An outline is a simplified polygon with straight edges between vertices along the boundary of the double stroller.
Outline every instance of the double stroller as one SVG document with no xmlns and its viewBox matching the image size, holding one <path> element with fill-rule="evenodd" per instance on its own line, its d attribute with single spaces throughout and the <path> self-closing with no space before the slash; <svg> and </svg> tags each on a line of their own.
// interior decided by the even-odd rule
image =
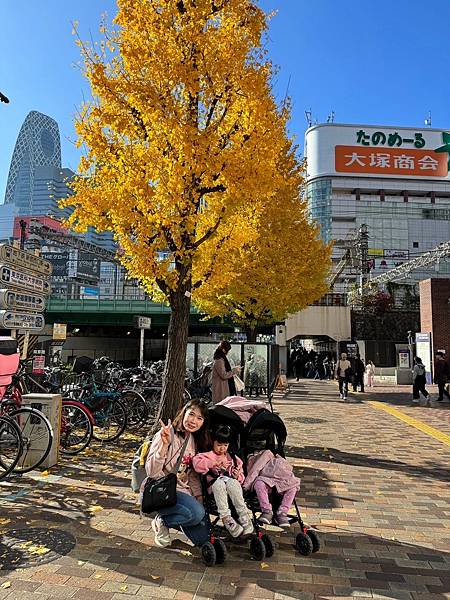
<svg viewBox="0 0 450 600">
<path fill-rule="evenodd" d="M 226 406 L 216 405 L 209 409 L 210 430 L 213 432 L 218 427 L 224 425 L 228 426 L 231 432 L 230 454 L 239 456 L 243 460 L 244 469 L 250 454 L 264 450 L 270 450 L 274 453 L 284 458 L 284 447 L 287 436 L 287 430 L 281 418 L 276 414 L 264 408 L 255 411 L 246 424 L 237 413 Z M 219 517 L 213 495 L 207 492 L 207 482 L 206 477 L 202 477 L 203 494 L 206 514 L 210 524 L 210 541 L 203 545 L 201 550 L 204 563 L 208 566 L 225 563 L 227 552 L 224 540 L 234 543 L 243 543 L 238 539 L 230 538 L 223 527 L 219 525 Z M 259 562 L 274 555 L 275 549 L 274 541 L 267 531 L 263 529 L 258 521 L 257 516 L 261 511 L 255 492 L 245 492 L 244 497 L 247 507 L 251 510 L 254 532 L 249 539 L 249 551 L 252 558 Z M 320 541 L 316 532 L 304 524 L 296 501 L 294 500 L 295 515 L 289 515 L 289 525 L 298 524 L 301 528 L 296 535 L 294 544 L 297 551 L 306 556 L 318 551 L 320 547 Z M 280 506 L 281 498 L 273 488 L 270 499 L 275 510 Z M 230 506 L 233 517 L 237 517 L 234 507 Z"/>
</svg>

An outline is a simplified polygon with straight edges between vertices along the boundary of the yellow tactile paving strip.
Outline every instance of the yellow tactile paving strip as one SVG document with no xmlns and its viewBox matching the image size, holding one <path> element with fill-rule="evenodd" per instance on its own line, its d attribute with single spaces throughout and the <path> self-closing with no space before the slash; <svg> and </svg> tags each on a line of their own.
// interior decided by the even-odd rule
<svg viewBox="0 0 450 600">
<path fill-rule="evenodd" d="M 377 409 L 382 410 L 402 421 L 415 428 L 446 445 L 450 447 L 450 436 L 435 428 L 428 425 L 423 422 L 416 419 L 393 407 L 377 401 L 370 401 L 367 403 Z"/>
</svg>

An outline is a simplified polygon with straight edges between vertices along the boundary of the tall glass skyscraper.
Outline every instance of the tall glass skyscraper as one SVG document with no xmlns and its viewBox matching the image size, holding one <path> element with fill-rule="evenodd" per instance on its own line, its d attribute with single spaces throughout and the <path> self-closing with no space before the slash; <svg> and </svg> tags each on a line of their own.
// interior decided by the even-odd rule
<svg viewBox="0 0 450 600">
<path fill-rule="evenodd" d="M 4 207 L 0 207 L 0 234 L 2 223 L 9 219 L 11 233 L 13 224 L 14 216 L 48 216 L 61 220 L 67 218 L 71 212 L 70 206 L 62 210 L 58 205 L 58 200 L 70 197 L 73 193 L 68 184 L 74 176 L 73 170 L 61 167 L 61 148 L 59 128 L 57 122 L 50 117 L 36 111 L 32 111 L 27 116 L 20 130 L 15 146 L 10 167 L 6 190 Z M 91 227 L 87 232 L 80 236 L 89 242 L 112 250 L 116 248 L 111 232 L 98 233 Z M 2 239 L 10 236 L 3 232 Z"/>
<path fill-rule="evenodd" d="M 5 204 L 14 204 L 17 208 L 20 215 L 42 214 L 42 194 L 40 194 L 40 209 L 38 214 L 34 201 L 37 170 L 43 167 L 51 167 L 61 170 L 61 148 L 58 124 L 55 120 L 37 111 L 32 111 L 27 116 L 20 130 L 15 146 L 11 162 L 5 196 Z M 47 199 L 53 194 L 48 192 Z"/>
</svg>

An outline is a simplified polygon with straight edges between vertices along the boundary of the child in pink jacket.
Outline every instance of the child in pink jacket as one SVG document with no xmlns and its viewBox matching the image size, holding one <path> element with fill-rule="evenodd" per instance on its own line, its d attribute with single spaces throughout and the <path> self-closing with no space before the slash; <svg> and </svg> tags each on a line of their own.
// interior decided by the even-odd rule
<svg viewBox="0 0 450 600">
<path fill-rule="evenodd" d="M 294 475 L 292 467 L 285 458 L 274 453 L 270 450 L 264 450 L 250 456 L 247 461 L 247 476 L 243 485 L 244 490 L 255 490 L 262 513 L 258 521 L 263 524 L 271 524 L 273 519 L 278 526 L 287 529 L 290 525 L 288 514 L 300 485 L 300 480 Z M 282 499 L 275 518 L 269 496 L 273 488 Z"/>
<path fill-rule="evenodd" d="M 242 482 L 244 481 L 243 465 L 242 460 L 237 457 L 232 457 L 228 452 L 231 433 L 229 426 L 219 426 L 211 436 L 213 444 L 212 450 L 195 455 L 193 459 L 193 467 L 196 472 L 207 476 L 207 481 L 209 485 L 208 491 L 214 495 L 219 515 L 225 527 L 234 538 L 242 534 L 247 535 L 253 532 L 253 526 L 248 516 L 248 511 L 243 498 Z M 238 523 L 232 518 L 229 503 L 229 499 L 238 513 Z"/>
</svg>

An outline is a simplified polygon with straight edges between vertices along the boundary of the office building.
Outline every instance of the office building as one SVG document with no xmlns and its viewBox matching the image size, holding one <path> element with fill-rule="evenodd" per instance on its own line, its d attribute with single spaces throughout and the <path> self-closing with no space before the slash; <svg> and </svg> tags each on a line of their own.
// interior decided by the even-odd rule
<svg viewBox="0 0 450 600">
<path fill-rule="evenodd" d="M 450 134 L 444 130 L 363 125 L 343 125 L 335 123 L 315 125 L 307 130 L 305 138 L 305 153 L 307 161 L 307 196 L 311 214 L 320 224 L 322 236 L 327 241 L 335 241 L 333 259 L 335 266 L 345 253 L 346 244 L 353 239 L 361 226 L 367 225 L 369 237 L 368 258 L 369 278 L 378 275 L 435 247 L 442 242 L 450 240 L 450 185 L 449 166 Z M 406 281 L 412 283 L 430 277 L 449 277 L 450 263 L 442 261 L 426 268 L 412 272 Z M 334 291 L 347 291 L 352 284 L 358 281 L 358 268 L 349 263 L 336 281 Z"/>
</svg>

